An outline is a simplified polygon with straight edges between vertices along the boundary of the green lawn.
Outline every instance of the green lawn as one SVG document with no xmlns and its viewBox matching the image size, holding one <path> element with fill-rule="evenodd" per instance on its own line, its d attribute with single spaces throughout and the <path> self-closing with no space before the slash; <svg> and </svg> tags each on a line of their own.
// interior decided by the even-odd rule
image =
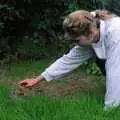
<svg viewBox="0 0 120 120">
<path fill-rule="evenodd" d="M 41 72 L 50 62 L 49 60 L 42 60 L 44 61 L 31 62 L 27 62 L 16 64 L 12 64 L 6 68 L 5 69 L 1 69 L 0 74 L 0 83 L 1 81 L 0 90 L 0 120 L 119 120 L 120 118 L 120 110 L 119 108 L 112 110 L 108 111 L 104 111 L 104 95 L 102 94 L 98 95 L 96 91 L 86 92 L 82 91 L 77 94 L 70 96 L 62 97 L 52 97 L 44 95 L 28 96 L 21 97 L 15 96 L 12 94 L 11 90 L 12 86 L 16 84 L 18 80 L 22 79 L 29 76 L 33 76 Z"/>
</svg>

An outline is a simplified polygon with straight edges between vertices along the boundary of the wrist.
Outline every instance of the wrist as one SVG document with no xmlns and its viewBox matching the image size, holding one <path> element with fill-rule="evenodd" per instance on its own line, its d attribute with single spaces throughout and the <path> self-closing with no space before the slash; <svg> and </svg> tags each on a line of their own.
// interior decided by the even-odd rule
<svg viewBox="0 0 120 120">
<path fill-rule="evenodd" d="M 35 78 L 37 82 L 43 81 L 44 79 L 45 78 L 41 75 L 39 76 L 38 76 Z"/>
</svg>

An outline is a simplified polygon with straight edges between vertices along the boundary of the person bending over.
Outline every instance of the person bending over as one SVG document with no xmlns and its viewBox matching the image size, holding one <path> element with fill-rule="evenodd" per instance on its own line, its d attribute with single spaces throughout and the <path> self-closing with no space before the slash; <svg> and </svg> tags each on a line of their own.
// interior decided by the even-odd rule
<svg viewBox="0 0 120 120">
<path fill-rule="evenodd" d="M 91 12 L 84 10 L 78 10 L 76 11 L 71 13 L 64 19 L 63 24 L 63 28 L 65 31 L 65 37 L 66 39 L 75 40 L 78 44 L 72 48 L 68 53 L 63 55 L 62 57 L 58 59 L 41 73 L 40 75 L 35 78 L 26 79 L 21 81 L 18 83 L 20 88 L 25 88 L 32 87 L 43 80 L 49 81 L 57 79 L 65 76 L 69 74 L 75 69 L 79 66 L 83 64 L 87 60 L 92 57 L 96 57 L 97 60 L 102 60 L 102 67 L 99 63 L 99 66 L 106 77 L 106 85 L 105 102 L 105 107 L 115 107 L 119 106 L 120 102 L 120 36 L 119 38 L 120 32 L 120 17 L 117 16 L 105 10 L 96 10 Z"/>
</svg>

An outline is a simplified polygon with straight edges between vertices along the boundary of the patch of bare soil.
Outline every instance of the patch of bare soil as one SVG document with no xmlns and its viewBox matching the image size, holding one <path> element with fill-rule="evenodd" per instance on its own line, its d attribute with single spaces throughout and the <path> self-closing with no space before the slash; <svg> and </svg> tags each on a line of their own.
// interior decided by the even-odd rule
<svg viewBox="0 0 120 120">
<path fill-rule="evenodd" d="M 18 96 L 22 96 L 35 95 L 45 95 L 58 97 L 59 96 L 67 96 L 72 95 L 76 93 L 81 90 L 84 91 L 88 91 L 94 89 L 98 90 L 99 89 L 103 89 L 104 85 L 104 78 L 100 76 L 86 76 L 88 75 L 81 73 L 83 74 L 79 73 L 72 73 L 71 75 L 63 79 L 57 81 L 53 81 L 49 82 L 44 81 L 37 85 L 31 89 L 27 89 L 20 91 L 22 90 L 16 89 L 15 89 L 13 93 Z"/>
</svg>

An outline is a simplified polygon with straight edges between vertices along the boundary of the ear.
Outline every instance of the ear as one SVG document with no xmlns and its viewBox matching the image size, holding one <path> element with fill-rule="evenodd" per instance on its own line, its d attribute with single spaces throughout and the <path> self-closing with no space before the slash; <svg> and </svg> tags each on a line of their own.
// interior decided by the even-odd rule
<svg viewBox="0 0 120 120">
<path fill-rule="evenodd" d="M 96 33 L 97 32 L 97 28 L 94 26 L 95 27 L 91 27 L 90 32 L 92 33 Z"/>
</svg>

